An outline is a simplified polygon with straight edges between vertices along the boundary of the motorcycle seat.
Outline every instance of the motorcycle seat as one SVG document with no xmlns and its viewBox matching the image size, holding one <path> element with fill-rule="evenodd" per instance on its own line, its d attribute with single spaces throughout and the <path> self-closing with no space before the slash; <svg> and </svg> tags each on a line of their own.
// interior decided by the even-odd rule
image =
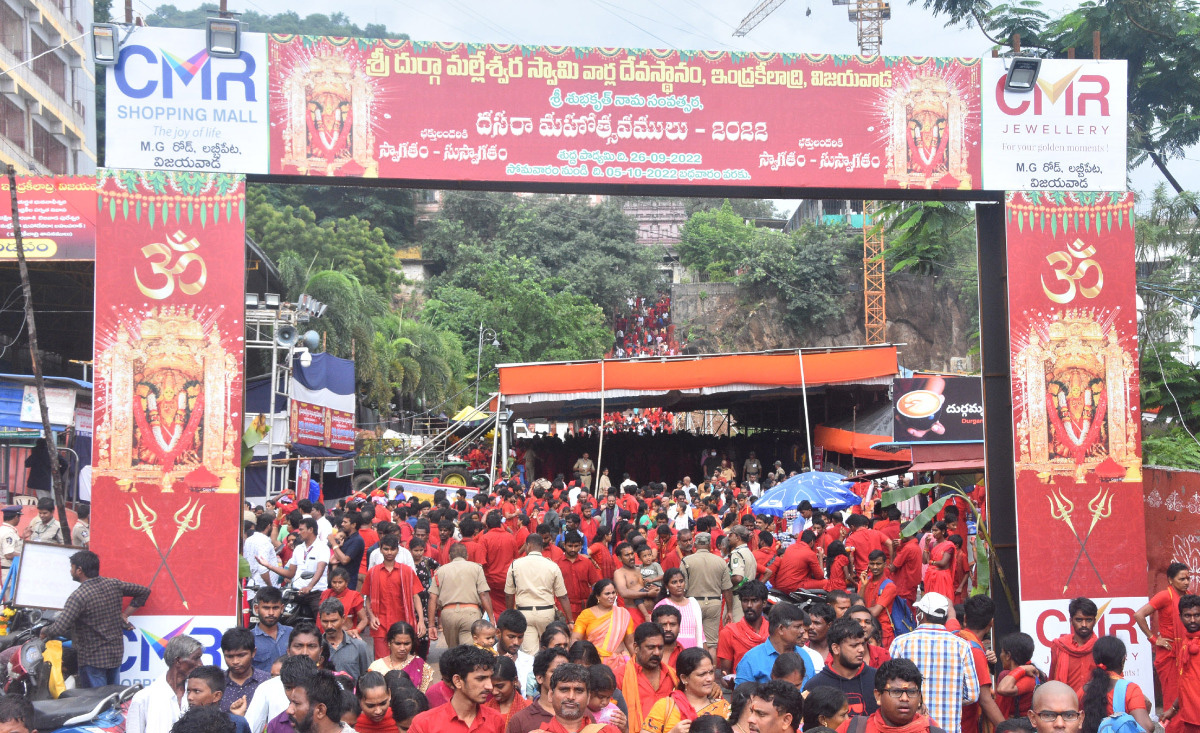
<svg viewBox="0 0 1200 733">
<path fill-rule="evenodd" d="M 95 699 L 99 699 L 114 693 L 119 693 L 127 689 L 126 685 L 117 684 L 105 686 L 98 688 L 74 688 L 66 690 L 62 693 L 58 699 L 86 696 L 90 696 Z"/>
<path fill-rule="evenodd" d="M 53 731 L 63 727 L 68 720 L 91 712 L 103 699 L 118 692 L 106 687 L 72 691 L 80 694 L 69 697 L 61 697 L 56 700 L 33 701 L 34 719 L 31 729 L 42 731 Z"/>
</svg>

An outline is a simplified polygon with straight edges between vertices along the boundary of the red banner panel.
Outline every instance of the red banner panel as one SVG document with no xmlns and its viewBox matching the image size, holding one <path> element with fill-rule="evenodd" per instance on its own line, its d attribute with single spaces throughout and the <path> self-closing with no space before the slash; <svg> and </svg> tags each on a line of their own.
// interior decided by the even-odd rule
<svg viewBox="0 0 1200 733">
<path fill-rule="evenodd" d="M 925 58 L 630 50 L 624 49 L 457 44 L 272 35 L 270 41 L 271 172 L 280 174 L 521 183 L 616 183 L 883 188 L 941 188 L 980 189 L 980 68 L 978 59 Z"/>
<path fill-rule="evenodd" d="M 101 555 L 105 574 L 152 587 L 147 615 L 231 616 L 236 612 L 237 562 L 240 521 L 240 457 L 243 390 L 245 186 L 242 175 L 101 170 L 97 177 L 99 204 L 95 346 L 95 433 L 93 447 L 93 549 Z"/>
<path fill-rule="evenodd" d="M 303 402 L 293 399 L 291 403 L 291 443 L 313 446 L 322 446 L 327 444 L 326 435 L 326 428 L 325 409 L 320 406 Z"/>
<path fill-rule="evenodd" d="M 95 260 L 96 228 L 96 179 L 92 176 L 57 176 L 35 177 L 22 176 L 17 178 L 18 214 L 26 258 L 32 259 Z M 15 239 L 12 218 L 10 186 L 6 178 L 0 181 L 0 259 L 16 259 Z"/>
<path fill-rule="evenodd" d="M 353 413 L 340 411 L 327 408 L 330 424 L 329 447 L 335 450 L 345 451 L 354 450 L 356 432 Z"/>
<path fill-rule="evenodd" d="M 1148 592 L 1151 596 L 1166 588 L 1166 571 L 1169 564 L 1176 561 L 1185 563 L 1191 568 L 1200 567 L 1200 472 L 1164 467 L 1145 467 L 1144 472 L 1145 532 L 1148 564 Z M 1193 593 L 1200 591 L 1200 573 L 1192 579 L 1189 591 Z"/>
<path fill-rule="evenodd" d="M 1014 418 L 1017 510 L 1022 600 L 1044 600 L 1084 595 L 1100 597 L 1145 595 L 1145 558 L 1141 548 L 1127 543 L 1129 527 L 1142 527 L 1143 513 L 1140 454 L 1140 424 L 1132 193 L 1015 192 L 1007 195 L 1007 219 L 1011 365 Z"/>
</svg>

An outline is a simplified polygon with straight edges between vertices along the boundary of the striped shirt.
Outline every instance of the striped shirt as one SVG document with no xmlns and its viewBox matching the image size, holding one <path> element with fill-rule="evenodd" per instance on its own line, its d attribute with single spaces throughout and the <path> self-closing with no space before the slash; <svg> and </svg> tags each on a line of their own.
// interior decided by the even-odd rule
<svg viewBox="0 0 1200 733">
<path fill-rule="evenodd" d="M 923 623 L 911 632 L 897 637 L 890 646 L 890 653 L 893 658 L 907 658 L 914 662 L 924 677 L 922 688 L 924 702 L 934 723 L 949 733 L 961 733 L 962 704 L 978 701 L 980 691 L 971 648 L 967 641 L 946 630 L 942 625 Z"/>
</svg>

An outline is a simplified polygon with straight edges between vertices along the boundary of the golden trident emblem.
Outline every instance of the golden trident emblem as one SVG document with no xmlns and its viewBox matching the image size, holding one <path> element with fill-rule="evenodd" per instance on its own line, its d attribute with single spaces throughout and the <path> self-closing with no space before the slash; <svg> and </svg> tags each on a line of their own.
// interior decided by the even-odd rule
<svg viewBox="0 0 1200 733">
<path fill-rule="evenodd" d="M 1086 546 L 1095 527 L 1100 520 L 1111 516 L 1113 495 L 1110 489 L 1102 488 L 1095 497 L 1090 500 L 1088 507 L 1091 512 L 1092 520 L 1087 533 L 1080 543 L 1080 552 L 1077 556 L 1074 564 L 1066 582 L 1067 587 L 1078 567 L 1080 561 L 1086 553 Z M 1088 559 L 1099 579 L 1099 573 L 1089 555 Z M 1101 583 L 1103 590 L 1107 589 L 1101 577 Z"/>
<path fill-rule="evenodd" d="M 134 497 L 127 507 L 130 519 L 130 526 L 135 531 L 144 532 L 149 538 L 160 559 L 160 569 L 167 564 L 153 531 L 153 527 L 157 520 L 157 515 L 142 498 L 140 502 L 138 497 Z M 177 581 L 168 565 L 167 572 L 180 598 L 182 604 L 185 608 L 189 608 L 188 603 L 182 593 Z M 158 573 L 157 569 L 147 586 L 152 587 Z"/>
<path fill-rule="evenodd" d="M 200 527 L 203 509 L 198 498 L 188 500 L 174 515 L 177 531 L 175 536 L 165 555 L 160 553 L 160 564 L 151 579 L 151 586 L 161 570 L 166 568 L 169 575 L 172 574 L 167 561 L 173 549 L 183 535 Z M 187 607 L 186 600 L 183 606 Z"/>
</svg>

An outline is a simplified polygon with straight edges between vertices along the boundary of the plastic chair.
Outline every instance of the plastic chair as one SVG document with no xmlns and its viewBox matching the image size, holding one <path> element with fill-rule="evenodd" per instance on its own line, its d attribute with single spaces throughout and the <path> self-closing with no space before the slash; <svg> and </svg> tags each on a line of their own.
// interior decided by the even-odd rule
<svg viewBox="0 0 1200 733">
<path fill-rule="evenodd" d="M 14 497 L 14 505 L 29 505 L 31 506 L 36 505 L 38 500 L 36 496 L 21 495 Z"/>
</svg>

